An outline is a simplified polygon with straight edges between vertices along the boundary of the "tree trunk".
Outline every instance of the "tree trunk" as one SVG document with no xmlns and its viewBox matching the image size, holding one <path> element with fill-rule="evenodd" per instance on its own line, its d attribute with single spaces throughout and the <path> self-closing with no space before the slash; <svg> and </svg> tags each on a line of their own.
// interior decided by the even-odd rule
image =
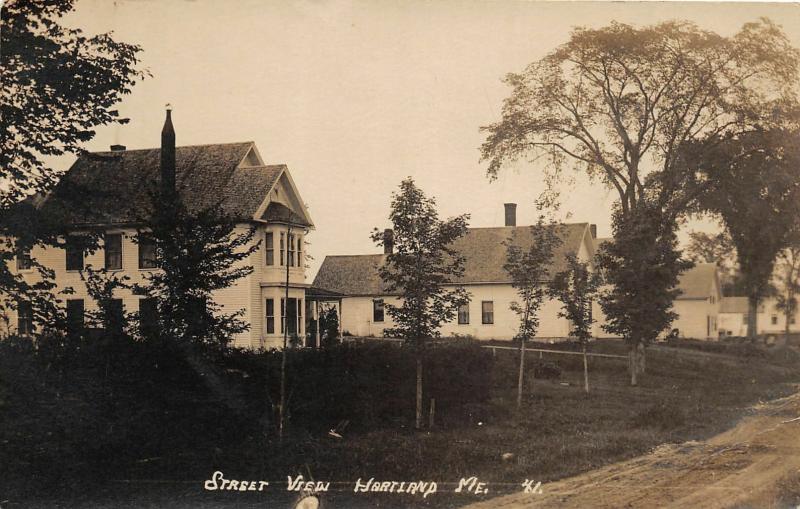
<svg viewBox="0 0 800 509">
<path fill-rule="evenodd" d="M 589 393 L 588 365 L 587 358 L 586 345 L 583 345 L 583 359 L 584 381 L 584 389 L 587 394 Z"/>
<path fill-rule="evenodd" d="M 638 359 L 638 345 L 632 345 L 629 350 L 629 373 L 631 378 L 630 380 L 631 386 L 637 386 L 637 375 L 638 367 L 637 369 Z"/>
<path fill-rule="evenodd" d="M 758 301 L 757 297 L 752 295 L 748 297 L 748 309 L 747 332 L 747 337 L 752 341 L 750 342 L 755 342 L 757 335 L 757 323 Z"/>
<path fill-rule="evenodd" d="M 423 389 L 422 385 L 423 379 L 423 373 L 422 356 L 418 352 L 416 362 L 416 409 L 415 428 L 418 430 L 422 429 L 423 421 L 423 403 L 422 405 Z"/>
<path fill-rule="evenodd" d="M 524 371 L 525 349 L 525 340 L 522 338 L 520 346 L 519 371 L 518 376 L 518 388 L 516 406 L 517 404 L 517 410 L 520 410 L 522 405 L 522 400 L 524 381 Z"/>
</svg>

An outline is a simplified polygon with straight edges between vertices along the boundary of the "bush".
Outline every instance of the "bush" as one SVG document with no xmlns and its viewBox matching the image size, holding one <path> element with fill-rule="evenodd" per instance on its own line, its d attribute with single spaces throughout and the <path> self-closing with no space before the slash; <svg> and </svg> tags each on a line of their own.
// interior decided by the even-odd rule
<svg viewBox="0 0 800 509">
<path fill-rule="evenodd" d="M 313 432 L 325 432 L 341 420 L 350 421 L 350 429 L 364 429 L 385 426 L 393 426 L 408 422 L 414 416 L 415 368 L 413 351 L 395 343 L 369 343 L 336 345 L 322 350 L 290 350 L 287 365 L 289 426 Z M 431 397 L 436 399 L 437 421 L 447 420 L 456 423 L 463 416 L 465 404 L 488 400 L 491 383 L 491 353 L 473 344 L 437 344 L 427 350 L 424 366 L 424 392 L 427 403 Z M 246 384 L 250 402 L 277 402 L 279 398 L 281 351 L 263 352 L 238 351 L 226 360 L 227 366 L 249 373 Z M 264 404 L 260 410 L 268 414 L 271 410 Z"/>
</svg>

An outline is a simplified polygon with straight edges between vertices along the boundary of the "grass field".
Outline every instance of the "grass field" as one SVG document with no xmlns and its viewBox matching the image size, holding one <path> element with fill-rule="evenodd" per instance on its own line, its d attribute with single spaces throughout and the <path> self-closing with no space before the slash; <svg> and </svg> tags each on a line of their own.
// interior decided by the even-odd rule
<svg viewBox="0 0 800 509">
<path fill-rule="evenodd" d="M 490 401 L 471 406 L 458 423 L 443 418 L 434 429 L 418 432 L 402 426 L 343 434 L 343 439 L 299 433 L 284 439 L 284 444 L 228 429 L 224 441 L 196 436 L 197 447 L 176 449 L 161 457 L 136 459 L 109 473 L 106 480 L 86 483 L 87 479 L 48 472 L 39 478 L 16 477 L 12 498 L 0 496 L 0 505 L 4 507 L 26 506 L 113 507 L 284 507 L 296 495 L 285 492 L 286 475 L 311 474 L 317 480 L 332 482 L 325 500 L 329 507 L 451 507 L 478 500 L 480 496 L 452 493 L 460 477 L 476 476 L 489 487 L 488 497 L 519 490 L 525 478 L 545 483 L 643 453 L 660 444 L 706 438 L 733 425 L 753 404 L 797 391 L 800 380 L 800 360 L 794 351 L 772 351 L 733 346 L 722 354 L 684 346 L 648 348 L 647 370 L 638 387 L 629 387 L 625 359 L 590 358 L 590 395 L 583 392 L 580 356 L 529 353 L 531 364 L 552 363 L 562 369 L 559 378 L 547 380 L 535 379 L 527 388 L 521 413 L 515 410 L 517 353 L 498 350 L 493 363 L 493 387 Z M 377 495 L 353 494 L 353 482 L 370 478 L 388 481 L 437 481 L 438 492 L 424 499 L 417 495 Z M 202 483 L 216 470 L 224 471 L 226 478 L 270 480 L 274 489 L 263 492 L 204 492 Z M 45 423 L 38 423 L 44 446 L 29 454 L 54 455 L 48 447 L 56 441 Z M 592 352 L 625 353 L 624 345 L 611 341 L 593 344 Z M 5 406 L 21 404 L 8 392 L 14 389 L 0 386 L 0 399 Z M 0 436 L 8 445 L 10 422 L 0 420 Z M 69 459 L 62 457 L 53 464 L 69 469 Z M 3 461 L 27 460 L 4 457 Z"/>
</svg>

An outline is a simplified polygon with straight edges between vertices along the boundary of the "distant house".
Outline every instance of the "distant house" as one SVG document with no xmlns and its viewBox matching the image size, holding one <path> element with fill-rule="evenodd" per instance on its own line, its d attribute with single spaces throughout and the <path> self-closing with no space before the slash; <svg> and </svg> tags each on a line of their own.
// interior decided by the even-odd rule
<svg viewBox="0 0 800 509">
<path fill-rule="evenodd" d="M 747 297 L 737 297 L 723 297 L 722 302 L 722 308 L 720 314 L 720 331 L 724 331 L 726 336 L 747 336 L 747 322 L 749 310 Z M 783 334 L 786 329 L 786 318 L 784 312 L 777 308 L 777 300 L 774 296 L 762 299 L 758 307 L 757 322 L 757 334 Z M 789 329 L 791 333 L 800 332 L 800 326 L 797 319 L 800 312 L 796 312 L 789 319 Z"/>
<path fill-rule="evenodd" d="M 242 263 L 254 267 L 253 273 L 214 295 L 226 313 L 244 309 L 244 319 L 251 327 L 234 338 L 234 345 L 253 348 L 281 346 L 285 322 L 289 333 L 303 338 L 305 333 L 305 235 L 314 225 L 286 165 L 266 165 L 253 142 L 184 146 L 175 148 L 173 131 L 171 141 L 162 134 L 162 148 L 127 150 L 122 146 L 113 146 L 111 151 L 90 153 L 79 157 L 52 192 L 37 204 L 42 211 L 66 219 L 70 226 L 66 249 L 37 247 L 18 256 L 16 270 L 30 280 L 37 278 L 27 259 L 32 256 L 55 272 L 56 292 L 71 286 L 76 293 L 63 297 L 70 323 L 82 323 L 85 312 L 97 306 L 87 294 L 81 275 L 85 267 L 104 268 L 129 276 L 132 282 L 141 282 L 145 274 L 153 270 L 151 247 L 133 242 L 150 203 L 147 182 L 174 182 L 181 198 L 190 210 L 199 210 L 220 201 L 223 210 L 239 221 L 238 229 L 256 228 L 255 242 L 261 242 L 259 250 Z M 33 322 L 30 305 L 22 302 L 17 310 L 4 309 L 9 326 L 5 333 L 29 334 L 41 325 Z M 140 320 L 147 320 L 149 307 L 145 297 L 121 290 L 117 296 L 120 308 L 140 314 Z M 102 234 L 101 248 L 92 253 L 70 246 L 69 240 L 89 230 Z M 163 151 L 174 153 L 172 167 L 163 168 L 160 162 Z M 284 289 L 287 265 L 289 269 L 289 297 L 286 303 Z M 168 116 L 164 132 L 173 130 Z"/>
<path fill-rule="evenodd" d="M 677 330 L 679 337 L 699 339 L 718 339 L 719 335 L 718 317 L 722 299 L 721 288 L 716 265 L 712 263 L 700 263 L 680 275 L 678 287 L 681 293 L 674 302 L 673 308 L 679 317 L 672 323 L 672 328 Z"/>
<path fill-rule="evenodd" d="M 457 318 L 440 329 L 443 336 L 468 336 L 480 339 L 512 339 L 517 332 L 519 318 L 510 308 L 511 302 L 519 300 L 508 274 L 503 267 L 506 261 L 506 241 L 512 239 L 517 245 L 529 246 L 532 239 L 531 226 L 516 226 L 515 204 L 506 204 L 506 225 L 501 227 L 469 228 L 467 234 L 454 243 L 455 249 L 465 257 L 465 273 L 454 285 L 463 286 L 471 295 L 471 302 L 460 309 Z M 384 254 L 326 256 L 313 283 L 314 288 L 326 289 L 341 294 L 341 328 L 357 336 L 383 336 L 384 330 L 393 326 L 384 304 L 398 302 L 398 297 L 386 290 L 377 272 L 392 251 L 391 230 L 387 230 Z M 566 255 L 573 252 L 582 260 L 592 262 L 594 251 L 592 234 L 595 228 L 587 223 L 556 225 L 556 232 L 562 241 L 555 253 L 549 272 L 550 277 L 566 267 Z M 556 316 L 561 306 L 559 302 L 547 299 L 541 310 L 538 338 L 562 338 L 568 335 L 569 327 L 567 320 Z"/>
<path fill-rule="evenodd" d="M 726 336 L 737 336 L 741 337 L 746 336 L 747 332 L 748 312 L 748 301 L 747 297 L 735 296 L 730 297 L 722 297 L 718 323 L 720 333 Z"/>
</svg>

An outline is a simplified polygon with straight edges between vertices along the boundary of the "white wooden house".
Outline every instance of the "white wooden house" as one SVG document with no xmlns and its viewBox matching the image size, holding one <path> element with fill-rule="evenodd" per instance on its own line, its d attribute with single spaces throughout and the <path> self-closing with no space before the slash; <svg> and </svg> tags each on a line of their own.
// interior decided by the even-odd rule
<svg viewBox="0 0 800 509">
<path fill-rule="evenodd" d="M 510 308 L 511 302 L 520 300 L 504 267 L 506 259 L 506 240 L 522 246 L 529 246 L 532 239 L 530 226 L 515 226 L 514 207 L 506 207 L 506 227 L 469 228 L 467 234 L 454 243 L 454 247 L 465 259 L 465 273 L 453 286 L 463 286 L 471 296 L 471 302 L 460 309 L 456 319 L 442 327 L 440 332 L 444 336 L 465 336 L 481 339 L 512 339 L 518 330 L 519 318 Z M 387 291 L 378 274 L 378 270 L 393 249 L 390 236 L 385 243 L 383 254 L 374 254 L 347 256 L 326 256 L 312 286 L 342 294 L 340 308 L 342 329 L 356 336 L 383 336 L 385 329 L 393 327 L 394 323 L 385 309 L 385 303 L 398 304 L 398 297 Z M 593 227 L 587 223 L 557 225 L 554 229 L 562 241 L 554 255 L 550 276 L 566 268 L 566 255 L 573 252 L 579 259 L 592 263 L 594 252 L 592 237 Z M 569 322 L 557 316 L 561 306 L 558 301 L 547 299 L 540 312 L 540 322 L 537 337 L 541 339 L 554 339 L 568 336 Z"/>
<path fill-rule="evenodd" d="M 239 221 L 238 229 L 257 229 L 253 242 L 261 242 L 259 250 L 241 263 L 254 267 L 253 273 L 213 296 L 226 313 L 242 310 L 250 329 L 234 337 L 234 346 L 253 348 L 282 346 L 284 317 L 290 333 L 305 336 L 304 303 L 306 286 L 305 236 L 314 225 L 286 165 L 266 165 L 253 142 L 200 145 L 175 147 L 169 112 L 159 148 L 128 150 L 121 146 L 113 146 L 111 151 L 90 153 L 79 157 L 52 192 L 37 204 L 45 214 L 57 214 L 70 224 L 69 237 L 91 230 L 101 234 L 100 248 L 92 253 L 77 248 L 34 247 L 33 251 L 19 254 L 16 269 L 32 281 L 39 275 L 28 267 L 27 257 L 32 257 L 55 272 L 56 292 L 71 287 L 76 293 L 62 296 L 70 320 L 81 320 L 85 312 L 97 306 L 87 294 L 81 273 L 88 266 L 108 269 L 129 276 L 132 282 L 142 281 L 147 272 L 152 271 L 151 247 L 133 242 L 150 201 L 149 183 L 169 180 L 170 171 L 180 197 L 190 210 L 199 210 L 220 201 L 224 211 Z M 42 325 L 33 323 L 28 305 L 21 303 L 19 312 L 4 306 L 5 334 L 29 334 Z M 137 313 L 146 309 L 144 297 L 120 290 L 116 297 L 126 312 Z M 162 155 L 173 153 L 173 169 L 163 167 Z M 285 302 L 285 283 L 287 264 L 289 272 L 289 300 Z"/>
</svg>

